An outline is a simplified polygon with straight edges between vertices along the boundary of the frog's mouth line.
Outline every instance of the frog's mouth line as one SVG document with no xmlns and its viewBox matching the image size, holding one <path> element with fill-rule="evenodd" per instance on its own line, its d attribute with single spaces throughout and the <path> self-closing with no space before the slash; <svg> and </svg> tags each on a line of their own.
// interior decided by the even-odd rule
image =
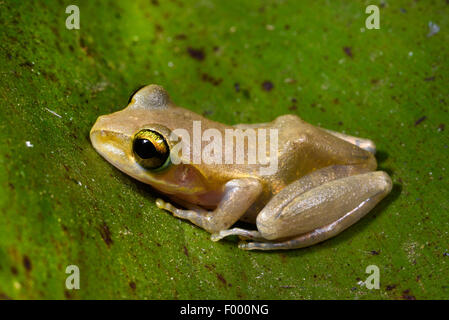
<svg viewBox="0 0 449 320">
<path fill-rule="evenodd" d="M 198 189 L 181 187 L 176 183 L 171 183 L 166 179 L 162 179 L 163 183 L 152 175 L 157 171 L 153 171 L 150 175 L 148 171 L 137 163 L 132 155 L 132 150 L 126 150 L 127 146 L 131 146 L 131 139 L 129 136 L 108 130 L 100 129 L 98 130 L 92 130 L 90 134 L 91 143 L 96 151 L 108 162 L 119 170 L 125 173 L 135 179 L 144 183 L 152 185 L 165 194 L 172 194 L 179 193 L 181 189 L 185 193 L 193 194 L 198 192 Z"/>
</svg>

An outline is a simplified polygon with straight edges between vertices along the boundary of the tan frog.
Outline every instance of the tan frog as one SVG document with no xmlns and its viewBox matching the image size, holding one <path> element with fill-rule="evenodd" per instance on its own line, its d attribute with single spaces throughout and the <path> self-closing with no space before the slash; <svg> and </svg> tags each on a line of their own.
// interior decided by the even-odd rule
<svg viewBox="0 0 449 320">
<path fill-rule="evenodd" d="M 180 209 L 160 199 L 155 200 L 158 207 L 172 212 L 175 217 L 186 219 L 211 233 L 211 239 L 215 241 L 231 235 L 236 235 L 245 240 L 239 244 L 240 248 L 248 250 L 267 250 L 300 248 L 312 245 L 336 235 L 356 222 L 366 214 L 391 191 L 392 181 L 386 172 L 376 171 L 375 146 L 371 141 L 319 128 L 305 122 L 295 115 L 283 115 L 268 123 L 228 126 L 205 118 L 191 111 L 174 105 L 163 88 L 156 85 L 149 85 L 136 92 L 125 109 L 108 115 L 100 116 L 91 130 L 90 137 L 94 148 L 115 167 L 138 180 L 151 185 L 184 209 Z M 186 134 L 194 135 L 193 123 L 201 124 L 201 133 L 212 130 L 225 136 L 230 129 L 253 130 L 257 135 L 273 129 L 276 134 L 277 147 L 271 155 L 276 157 L 277 169 L 268 174 L 261 174 L 259 170 L 267 165 L 259 163 L 238 163 L 193 161 L 191 156 L 181 155 L 176 162 L 173 151 L 180 143 L 186 146 L 183 139 L 175 134 L 181 128 Z M 231 228 L 238 219 L 256 224 L 257 230 Z M 249 154 L 256 145 L 247 142 L 244 146 L 245 154 Z M 196 151 L 203 152 L 209 143 L 202 139 Z M 276 142 L 270 138 L 268 142 Z"/>
</svg>

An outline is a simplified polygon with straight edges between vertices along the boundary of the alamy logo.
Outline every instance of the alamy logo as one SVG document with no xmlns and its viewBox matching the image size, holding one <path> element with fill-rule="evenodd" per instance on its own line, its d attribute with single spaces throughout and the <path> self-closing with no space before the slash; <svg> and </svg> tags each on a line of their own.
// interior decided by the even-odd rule
<svg viewBox="0 0 449 320">
<path fill-rule="evenodd" d="M 380 29 L 380 18 L 379 7 L 375 5 L 369 5 L 368 7 L 367 5 L 365 12 L 367 14 L 371 14 L 366 18 L 365 22 L 365 25 L 368 30 L 375 29 Z"/>
<path fill-rule="evenodd" d="M 193 126 L 192 130 L 187 130 L 183 128 L 173 130 L 170 137 L 171 142 L 176 143 L 170 152 L 170 156 L 172 164 L 189 163 L 198 164 L 202 163 L 209 164 L 235 164 L 258 165 L 260 175 L 270 175 L 276 173 L 278 168 L 278 130 L 274 128 L 267 129 L 263 128 L 251 129 L 253 128 L 241 129 L 224 129 L 224 132 L 214 128 L 209 128 L 203 131 L 201 127 L 201 121 L 193 121 Z M 191 137 L 189 132 L 192 132 L 193 137 Z"/>
<path fill-rule="evenodd" d="M 370 265 L 366 268 L 365 272 L 369 274 L 370 274 L 364 282 L 365 285 L 367 289 L 371 290 L 372 289 L 379 289 L 380 287 L 380 271 L 378 266 L 376 265 Z"/>
<path fill-rule="evenodd" d="M 65 273 L 70 275 L 66 278 L 66 280 L 65 284 L 67 289 L 71 290 L 76 289 L 80 289 L 80 274 L 79 267 L 76 265 L 70 265 L 66 267 Z"/>
<path fill-rule="evenodd" d="M 70 15 L 67 17 L 65 22 L 66 28 L 70 30 L 75 29 L 80 29 L 80 11 L 78 6 L 74 5 L 68 5 L 65 12 Z"/>
</svg>

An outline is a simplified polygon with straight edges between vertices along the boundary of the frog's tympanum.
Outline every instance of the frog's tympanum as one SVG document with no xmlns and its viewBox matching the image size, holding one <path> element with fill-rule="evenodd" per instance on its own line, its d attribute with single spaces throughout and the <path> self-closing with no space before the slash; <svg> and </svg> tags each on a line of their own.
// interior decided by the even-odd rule
<svg viewBox="0 0 449 320">
<path fill-rule="evenodd" d="M 391 191 L 392 181 L 386 172 L 376 171 L 375 146 L 371 141 L 320 128 L 307 123 L 295 115 L 283 115 L 268 123 L 228 125 L 209 120 L 189 110 L 175 106 L 162 86 L 149 85 L 136 92 L 125 109 L 108 115 L 100 116 L 91 130 L 90 137 L 94 148 L 110 163 L 128 175 L 157 189 L 176 205 L 157 199 L 157 206 L 170 212 L 176 217 L 188 220 L 211 233 L 211 239 L 215 241 L 231 235 L 237 235 L 243 240 L 238 247 L 248 250 L 268 250 L 300 248 L 315 244 L 338 234 L 359 220 Z M 265 156 L 275 157 L 277 169 L 262 173 L 261 169 L 269 164 L 249 161 L 250 156 L 260 140 L 244 137 L 244 161 L 219 160 L 221 155 L 225 158 L 231 149 L 226 149 L 226 134 L 234 130 L 261 135 L 275 132 L 277 137 L 265 140 L 276 149 L 267 147 Z M 239 220 L 255 224 L 257 231 L 231 227 Z M 213 161 L 200 157 L 206 148 L 213 149 Z M 193 137 L 193 141 L 184 141 L 185 136 Z M 180 143 L 187 156 L 180 154 Z M 215 148 L 211 148 L 212 140 L 216 140 Z M 176 132 L 185 134 L 179 137 Z M 176 162 L 173 155 L 179 156 Z"/>
</svg>

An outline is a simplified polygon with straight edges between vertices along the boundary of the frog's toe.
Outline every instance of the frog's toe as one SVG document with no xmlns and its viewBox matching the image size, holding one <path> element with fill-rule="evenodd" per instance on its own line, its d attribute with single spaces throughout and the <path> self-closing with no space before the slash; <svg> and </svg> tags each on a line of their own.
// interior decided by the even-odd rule
<svg viewBox="0 0 449 320">
<path fill-rule="evenodd" d="M 272 250 L 269 243 L 257 242 L 245 242 L 243 241 L 238 244 L 238 248 L 244 250 Z"/>
<path fill-rule="evenodd" d="M 156 200 L 156 206 L 161 209 L 171 212 L 175 217 L 178 217 L 178 212 L 179 210 L 169 203 L 159 198 L 157 199 Z"/>
<path fill-rule="evenodd" d="M 254 230 L 247 230 L 239 228 L 234 228 L 232 229 L 220 230 L 220 231 L 211 235 L 211 240 L 214 241 L 218 241 L 226 237 L 231 236 L 237 236 L 241 239 L 244 240 L 250 239 L 255 240 L 265 241 L 264 240 L 262 236 L 258 231 Z"/>
<path fill-rule="evenodd" d="M 222 235 L 221 232 L 217 232 L 219 233 L 215 233 L 211 234 L 211 240 L 215 242 L 216 242 L 224 238 L 225 236 Z"/>
<path fill-rule="evenodd" d="M 254 247 L 255 242 L 248 242 L 242 241 L 238 243 L 238 248 L 244 250 L 248 251 L 249 250 L 253 250 L 258 249 L 256 245 L 256 247 Z M 256 243 L 259 244 L 261 243 Z"/>
<path fill-rule="evenodd" d="M 228 229 L 224 230 L 221 230 L 218 232 L 211 234 L 211 240 L 215 242 L 216 242 L 226 237 L 233 235 L 232 229 Z"/>
<path fill-rule="evenodd" d="M 165 209 L 166 205 L 166 204 L 162 199 L 158 198 L 157 198 L 155 202 L 157 207 L 161 209 Z"/>
<path fill-rule="evenodd" d="M 296 247 L 292 245 L 292 242 L 287 240 L 288 241 L 280 242 L 271 242 L 267 241 L 265 242 L 258 242 L 254 241 L 250 242 L 243 242 L 243 241 L 238 244 L 238 248 L 242 249 L 243 250 L 260 250 L 267 251 L 272 250 L 293 249 Z"/>
</svg>

